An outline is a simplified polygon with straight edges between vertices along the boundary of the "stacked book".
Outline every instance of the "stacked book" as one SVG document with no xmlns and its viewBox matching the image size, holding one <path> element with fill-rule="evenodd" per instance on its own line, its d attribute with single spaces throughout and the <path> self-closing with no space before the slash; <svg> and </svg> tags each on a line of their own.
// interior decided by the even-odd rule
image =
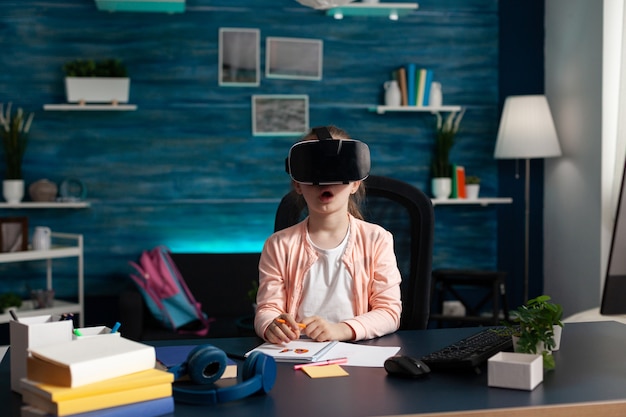
<svg viewBox="0 0 626 417">
<path fill-rule="evenodd" d="M 26 378 L 21 379 L 22 398 L 25 405 L 21 410 L 21 417 L 52 417 L 61 416 L 84 417 L 154 417 L 172 413 L 174 409 L 172 390 L 173 374 L 166 371 L 155 368 L 156 359 L 154 347 L 119 337 L 102 335 L 31 349 L 27 362 Z"/>
<path fill-rule="evenodd" d="M 420 68 L 416 63 L 409 63 L 394 70 L 392 74 L 393 79 L 397 81 L 400 88 L 401 96 L 401 105 L 406 106 L 417 106 L 421 107 L 429 105 L 431 84 L 433 80 L 433 71 L 426 68 Z"/>
</svg>

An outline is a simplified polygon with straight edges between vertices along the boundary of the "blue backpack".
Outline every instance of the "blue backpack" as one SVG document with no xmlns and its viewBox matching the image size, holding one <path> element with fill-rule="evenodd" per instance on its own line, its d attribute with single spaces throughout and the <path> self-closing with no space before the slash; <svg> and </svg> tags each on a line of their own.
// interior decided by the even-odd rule
<svg viewBox="0 0 626 417">
<path fill-rule="evenodd" d="M 201 304 L 196 301 L 171 257 L 168 249 L 164 246 L 158 246 L 151 250 L 143 251 L 138 262 L 129 262 L 138 274 L 131 273 L 130 276 L 136 284 L 144 299 L 149 310 L 160 323 L 165 327 L 183 334 L 195 334 L 204 337 L 208 332 L 211 321 L 201 309 Z"/>
</svg>

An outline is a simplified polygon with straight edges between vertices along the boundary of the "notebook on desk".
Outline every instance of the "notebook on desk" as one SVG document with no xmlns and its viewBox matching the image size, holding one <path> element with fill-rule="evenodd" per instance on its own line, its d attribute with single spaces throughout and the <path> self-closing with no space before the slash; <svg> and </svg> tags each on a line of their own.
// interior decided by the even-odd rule
<svg viewBox="0 0 626 417">
<path fill-rule="evenodd" d="M 267 342 L 249 351 L 244 355 L 247 357 L 253 352 L 260 352 L 272 357 L 278 362 L 313 362 L 321 360 L 338 342 L 337 341 L 319 342 L 309 339 L 295 340 L 285 344 L 274 344 Z"/>
</svg>

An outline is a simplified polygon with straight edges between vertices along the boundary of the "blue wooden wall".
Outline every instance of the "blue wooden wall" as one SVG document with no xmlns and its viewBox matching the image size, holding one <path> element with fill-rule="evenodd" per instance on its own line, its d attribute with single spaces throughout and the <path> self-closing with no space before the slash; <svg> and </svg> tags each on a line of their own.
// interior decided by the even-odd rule
<svg viewBox="0 0 626 417">
<path fill-rule="evenodd" d="M 86 294 L 115 294 L 127 281 L 128 261 L 136 259 L 140 251 L 164 243 L 174 251 L 207 252 L 259 251 L 273 228 L 273 216 L 280 197 L 290 189 L 289 178 L 283 171 L 285 154 L 297 137 L 254 137 L 251 124 L 251 95 L 256 94 L 309 94 L 311 125 L 336 124 L 371 146 L 374 174 L 397 177 L 430 192 L 429 164 L 432 150 L 434 117 L 427 113 L 370 113 L 369 106 L 382 103 L 382 85 L 396 67 L 411 62 L 433 69 L 435 79 L 443 84 L 444 104 L 457 104 L 468 108 L 452 153 L 453 162 L 464 165 L 468 174 L 482 176 L 482 195 L 497 196 L 497 163 L 492 157 L 498 118 L 498 0 L 423 0 L 418 11 L 395 22 L 383 18 L 347 17 L 340 22 L 290 0 L 188 0 L 185 14 L 99 12 L 92 0 L 4 0 L 0 5 L 0 43 L 3 47 L 0 69 L 0 102 L 12 102 L 36 113 L 23 169 L 27 184 L 45 177 L 58 183 L 69 177 L 79 178 L 86 186 L 90 209 L 2 210 L 1 215 L 28 215 L 31 227 L 46 224 L 56 231 L 85 234 Z M 323 80 L 317 81 L 269 79 L 262 76 L 259 87 L 218 87 L 218 31 L 220 27 L 260 29 L 261 39 L 261 63 L 264 70 L 266 36 L 320 39 L 324 42 Z M 43 111 L 43 104 L 65 102 L 62 65 L 73 58 L 120 58 L 126 63 L 131 80 L 130 102 L 139 106 L 135 112 L 77 112 Z M 434 267 L 497 268 L 496 207 L 437 206 Z M 41 286 L 42 263 L 1 266 L 0 292 Z M 75 296 L 73 261 L 55 261 L 58 294 Z"/>
</svg>

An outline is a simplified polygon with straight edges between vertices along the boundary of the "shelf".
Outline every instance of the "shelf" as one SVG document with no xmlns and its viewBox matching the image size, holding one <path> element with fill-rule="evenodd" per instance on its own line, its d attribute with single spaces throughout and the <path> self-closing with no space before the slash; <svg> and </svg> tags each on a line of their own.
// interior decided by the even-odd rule
<svg viewBox="0 0 626 417">
<path fill-rule="evenodd" d="M 513 201 L 513 199 L 509 197 L 492 197 L 490 198 L 466 199 L 458 199 L 454 198 L 444 199 L 431 199 L 433 206 L 442 205 L 477 205 L 486 206 L 492 204 L 511 204 Z"/>
<path fill-rule="evenodd" d="M 399 17 L 408 15 L 418 9 L 418 3 L 364 3 L 352 3 L 345 5 L 332 8 L 326 11 L 326 15 L 332 16 L 336 19 L 341 19 L 346 16 L 386 17 L 387 17 L 391 20 L 398 20 Z"/>
<path fill-rule="evenodd" d="M 47 308 L 35 309 L 32 300 L 23 300 L 22 305 L 19 309 L 16 310 L 16 315 L 20 318 L 44 315 L 60 315 L 64 313 L 75 313 L 80 314 L 82 309 L 80 303 L 73 303 L 57 299 L 53 300 L 53 307 Z M 9 313 L 4 314 L 0 314 L 0 323 L 7 323 L 12 319 Z"/>
<path fill-rule="evenodd" d="M 96 5 L 99 10 L 113 12 L 154 12 L 177 13 L 181 13 L 185 11 L 185 0 L 96 0 Z"/>
<path fill-rule="evenodd" d="M 463 108 L 459 105 L 448 105 L 435 107 L 431 106 L 389 106 L 379 105 L 377 106 L 369 107 L 369 110 L 375 112 L 379 114 L 383 114 L 387 112 L 428 112 L 432 113 L 443 112 L 450 112 L 459 111 Z"/>
<path fill-rule="evenodd" d="M 136 105 L 128 104 L 74 104 L 64 103 L 62 104 L 44 104 L 43 108 L 47 111 L 134 111 L 138 108 Z"/>
<path fill-rule="evenodd" d="M 6 202 L 0 203 L 0 209 L 43 209 L 52 208 L 56 209 L 67 208 L 86 208 L 90 207 L 91 203 L 84 201 L 76 201 L 74 202 L 23 202 L 15 204 L 7 203 Z"/>
<path fill-rule="evenodd" d="M 70 257 L 79 256 L 82 252 L 81 248 L 77 247 L 57 246 L 59 247 L 54 247 L 48 250 L 28 250 L 24 251 L 0 253 L 0 263 L 6 263 L 24 261 L 42 260 L 63 258 Z"/>
</svg>

